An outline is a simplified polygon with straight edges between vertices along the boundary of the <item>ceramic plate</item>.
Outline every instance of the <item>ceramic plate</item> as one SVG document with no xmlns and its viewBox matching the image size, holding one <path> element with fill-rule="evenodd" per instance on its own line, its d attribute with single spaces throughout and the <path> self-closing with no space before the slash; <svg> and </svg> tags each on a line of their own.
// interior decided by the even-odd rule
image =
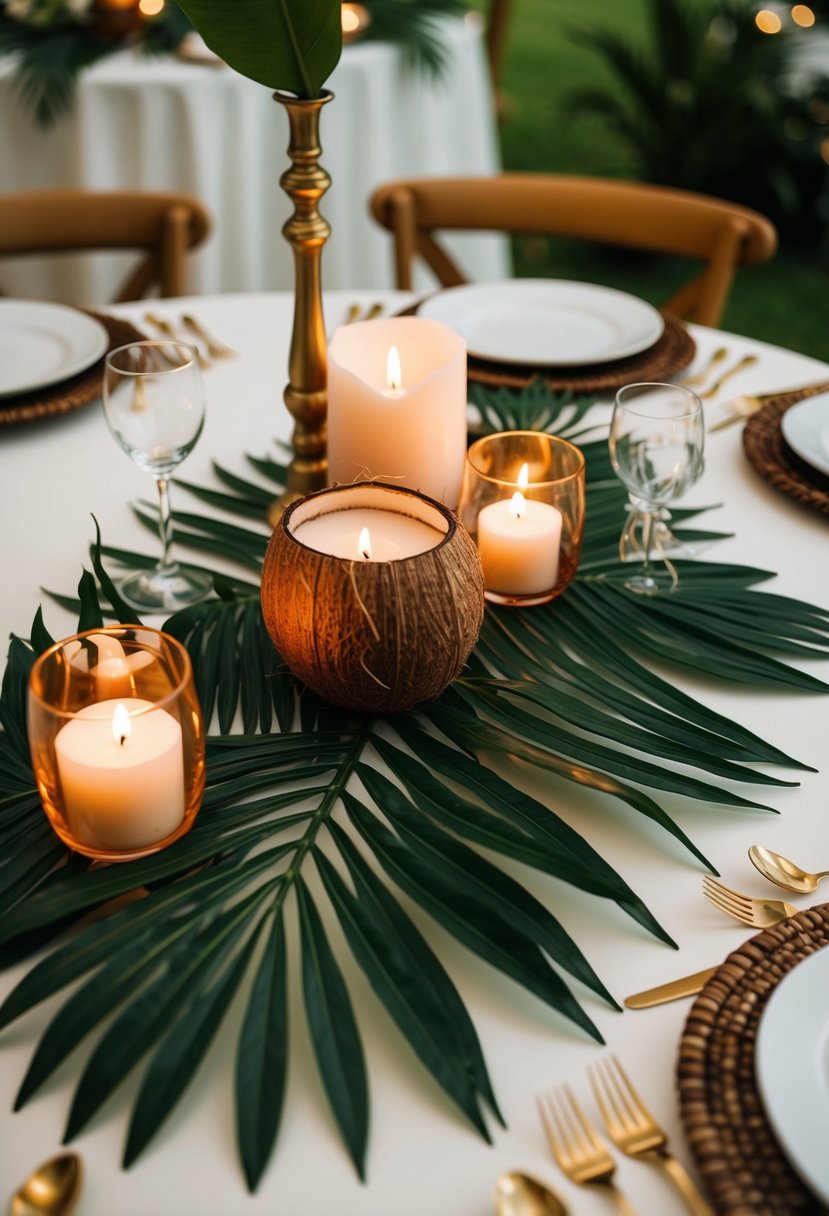
<svg viewBox="0 0 829 1216">
<path fill-rule="evenodd" d="M 781 429 L 784 437 L 790 448 L 804 461 L 829 476 L 829 392 L 810 398 L 791 407 L 783 413 L 781 420 Z"/>
<path fill-rule="evenodd" d="M 784 977 L 772 994 L 760 1020 L 756 1046 L 755 1065 L 758 1088 L 771 1126 L 790 1162 L 812 1191 L 824 1202 L 829 1203 L 829 1154 L 827 1150 L 827 1129 L 829 1125 L 829 958 L 829 947 L 808 957 Z"/>
<path fill-rule="evenodd" d="M 514 364 L 571 367 L 604 363 L 641 352 L 654 344 L 664 332 L 664 319 L 654 307 L 626 293 L 590 284 L 556 280 L 515 279 L 502 282 L 470 284 L 444 290 L 426 300 L 419 308 L 419 315 L 444 322 L 465 339 L 470 354 L 478 358 Z"/>
<path fill-rule="evenodd" d="M 28 392 L 68 378 L 88 368 L 104 354 L 108 345 L 107 331 L 100 323 L 81 311 L 66 306 L 29 300 L 2 299 L 0 303 L 0 397 Z"/>
</svg>

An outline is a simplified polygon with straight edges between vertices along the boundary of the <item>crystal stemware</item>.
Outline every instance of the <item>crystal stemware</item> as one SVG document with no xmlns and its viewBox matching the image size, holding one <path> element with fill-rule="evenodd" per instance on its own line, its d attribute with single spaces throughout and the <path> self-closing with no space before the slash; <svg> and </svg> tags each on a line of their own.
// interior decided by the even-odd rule
<svg viewBox="0 0 829 1216">
<path fill-rule="evenodd" d="M 680 497 L 699 477 L 703 469 L 704 427 L 701 401 L 690 389 L 670 384 L 642 383 L 624 386 L 617 393 L 610 429 L 609 450 L 615 472 L 630 493 L 631 509 L 620 540 L 620 560 L 642 562 L 641 569 L 626 580 L 625 587 L 642 594 L 653 594 L 674 588 L 679 580 L 676 570 L 658 543 L 657 526 L 668 503 Z M 663 562 L 662 568 L 656 568 L 650 560 L 654 554 Z"/>
<path fill-rule="evenodd" d="M 202 430 L 204 419 L 204 392 L 195 348 L 179 341 L 139 341 L 112 350 L 105 361 L 103 400 L 107 423 L 116 440 L 136 464 L 155 478 L 159 500 L 159 521 L 162 555 L 154 570 L 133 572 L 119 585 L 122 596 L 131 606 L 147 611 L 170 612 L 205 599 L 211 588 L 210 578 L 196 571 L 184 570 L 171 558 L 170 547 L 172 531 L 168 482 L 173 471 L 192 450 Z"/>
</svg>

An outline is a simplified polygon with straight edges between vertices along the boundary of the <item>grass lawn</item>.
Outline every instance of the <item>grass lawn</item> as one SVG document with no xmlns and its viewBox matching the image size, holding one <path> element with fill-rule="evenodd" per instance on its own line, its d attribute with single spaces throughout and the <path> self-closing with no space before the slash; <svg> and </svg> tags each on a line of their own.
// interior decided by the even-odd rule
<svg viewBox="0 0 829 1216">
<path fill-rule="evenodd" d="M 612 135 L 597 122 L 588 118 L 564 119 L 562 97 L 576 85 L 612 82 L 599 56 L 567 39 L 567 28 L 586 25 L 630 32 L 630 38 L 645 41 L 648 0 L 514 0 L 500 83 L 507 103 L 501 131 L 503 168 L 615 177 L 631 176 L 630 167 Z M 771 265 L 739 271 L 720 328 L 772 342 L 829 361 L 829 329 L 823 300 L 829 290 L 829 261 L 818 259 L 818 250 L 788 249 L 781 250 Z M 533 239 L 515 246 L 516 272 L 521 275 L 582 279 L 616 286 L 658 303 L 682 277 L 675 267 L 565 242 Z M 476 7 L 486 9 L 486 0 L 472 0 Z"/>
</svg>

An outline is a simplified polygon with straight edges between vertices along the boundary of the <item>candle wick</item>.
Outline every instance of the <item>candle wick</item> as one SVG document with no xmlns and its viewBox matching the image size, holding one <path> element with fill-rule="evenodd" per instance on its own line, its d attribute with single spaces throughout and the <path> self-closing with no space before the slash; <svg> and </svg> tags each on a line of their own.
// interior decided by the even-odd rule
<svg viewBox="0 0 829 1216">
<path fill-rule="evenodd" d="M 121 734 L 119 738 L 120 746 L 124 746 L 127 738 L 127 734 Z"/>
</svg>

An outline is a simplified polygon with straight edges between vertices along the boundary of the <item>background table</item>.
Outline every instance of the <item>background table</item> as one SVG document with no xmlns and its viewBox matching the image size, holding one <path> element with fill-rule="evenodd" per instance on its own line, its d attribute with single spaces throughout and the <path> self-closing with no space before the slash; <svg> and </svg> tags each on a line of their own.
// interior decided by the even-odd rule
<svg viewBox="0 0 829 1216">
<path fill-rule="evenodd" d="M 0 63 L 0 192 L 60 186 L 93 189 L 141 188 L 192 192 L 204 202 L 214 218 L 214 233 L 190 261 L 188 289 L 194 293 L 289 288 L 293 282 L 292 253 L 280 234 L 291 205 L 277 184 L 287 162 L 288 123 L 270 90 L 222 66 L 203 66 L 171 58 L 121 51 L 80 74 L 73 110 L 51 130 L 43 133 L 14 95 L 11 61 Z M 321 115 L 322 163 L 334 181 L 320 208 L 333 229 L 323 254 L 323 277 L 326 287 L 393 287 L 391 239 L 369 216 L 368 199 L 374 186 L 399 176 L 492 173 L 499 168 L 495 119 L 480 17 L 470 13 L 466 18 L 441 21 L 439 31 L 447 57 L 441 78 L 407 68 L 402 48 L 378 41 L 348 45 L 328 84 L 336 97 Z M 5 294 L 93 304 L 110 300 L 126 261 L 109 256 L 104 264 L 72 257 L 73 265 L 26 260 L 0 263 L 0 288 Z M 473 279 L 500 279 L 508 274 L 507 243 L 500 235 L 461 235 L 452 245 Z"/>
<path fill-rule="evenodd" d="M 411 1056 L 345 951 L 345 973 L 365 1035 L 373 1112 L 366 1187 L 358 1182 L 334 1129 L 307 1041 L 298 983 L 292 983 L 290 1080 L 279 1143 L 256 1197 L 246 1196 L 234 1149 L 230 1057 L 242 1010 L 235 1006 L 196 1079 L 159 1135 L 128 1175 L 118 1169 L 128 1107 L 137 1087 L 132 1077 L 74 1144 L 88 1163 L 88 1183 L 78 1216 L 172 1216 L 182 1211 L 214 1216 L 281 1213 L 328 1216 L 489 1216 L 494 1179 L 505 1169 L 525 1169 L 547 1179 L 581 1216 L 608 1216 L 607 1196 L 571 1189 L 547 1156 L 532 1099 L 544 1087 L 568 1080 L 593 1111 L 584 1069 L 601 1055 L 594 1043 L 415 913 L 444 960 L 472 1013 L 509 1130 L 493 1127 L 494 1147 L 488 1147 L 467 1127 Z M 44 585 L 64 592 L 76 585 L 97 514 L 106 543 L 154 552 L 154 538 L 131 517 L 128 502 L 153 495 L 151 480 L 130 463 L 107 433 L 100 406 L 95 404 L 59 420 L 6 432 L 0 438 L 0 494 L 7 523 L 0 540 L 0 565 L 4 578 L 0 630 L 26 633 Z M 619 803 L 534 774 L 532 791 L 582 832 L 621 873 L 680 944 L 678 954 L 659 944 L 612 905 L 505 862 L 560 917 L 616 997 L 718 963 L 750 933 L 702 900 L 701 868 L 667 835 Z M 207 373 L 208 420 L 201 440 L 181 471 L 189 481 L 206 481 L 212 457 L 245 474 L 244 451 L 265 455 L 290 430 L 281 399 L 292 305 L 287 293 L 166 302 L 163 310 L 171 320 L 190 307 L 243 357 Z M 826 520 L 773 491 L 749 466 L 741 451 L 739 426 L 708 436 L 705 476 L 687 495 L 688 504 L 723 504 L 705 517 L 706 526 L 736 534 L 712 547 L 710 556 L 779 571 L 767 589 L 829 606 Z M 759 842 L 818 868 L 829 863 L 825 815 L 829 799 L 829 772 L 799 774 L 800 787 L 760 792 L 782 815 L 727 810 L 660 794 L 659 799 L 732 885 L 755 894 L 771 893 L 746 860 L 747 845 Z M 22 1112 L 12 1117 L 8 1108 L 35 1044 L 59 1002 L 51 1001 L 0 1037 L 0 1197 L 7 1195 L 22 1172 L 59 1147 L 72 1085 L 89 1050 L 85 1045 Z M 665 1127 L 679 1156 L 689 1162 L 678 1118 L 674 1080 L 676 1048 L 690 1001 L 618 1015 L 579 990 L 587 1009 Z M 711 706 L 805 761 L 825 767 L 827 700 L 813 696 L 726 686 L 684 674 L 675 681 Z M 772 346 L 696 327 L 699 367 L 716 346 L 726 344 L 733 358 L 752 351 L 760 361 L 731 382 L 726 394 L 779 389 L 826 377 L 827 366 Z M 621 1158 L 617 1178 L 642 1216 L 680 1216 L 684 1206 L 655 1169 Z M 58 637 L 75 630 L 72 615 L 44 600 L 47 626 Z M 355 293 L 334 293 L 325 300 L 329 328 L 343 319 Z M 0 997 L 10 989 L 20 970 L 0 974 Z M 826 680 L 827 663 L 803 664 Z M 140 323 L 140 307 L 117 310 Z M 609 403 L 595 407 L 600 421 L 609 419 Z M 708 402 L 709 421 L 722 415 L 717 404 Z M 173 502 L 194 509 L 182 491 Z"/>
</svg>

